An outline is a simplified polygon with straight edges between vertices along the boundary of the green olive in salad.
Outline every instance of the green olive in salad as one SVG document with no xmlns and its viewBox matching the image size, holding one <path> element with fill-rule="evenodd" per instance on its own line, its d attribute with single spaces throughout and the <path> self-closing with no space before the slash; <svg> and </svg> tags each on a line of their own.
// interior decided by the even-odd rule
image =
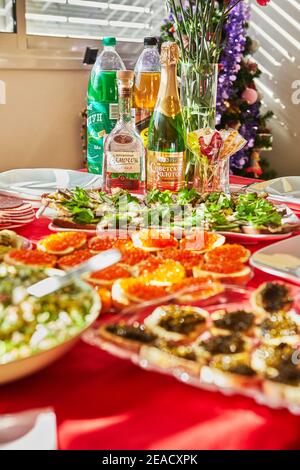
<svg viewBox="0 0 300 470">
<path fill-rule="evenodd" d="M 27 287 L 49 276 L 49 269 L 37 269 L 0 264 L 0 365 L 28 357 L 34 354 L 54 347 L 78 335 L 96 319 L 100 310 L 100 301 L 98 295 L 91 287 L 80 281 L 61 289 L 56 292 L 39 299 L 29 295 L 27 291 Z"/>
</svg>

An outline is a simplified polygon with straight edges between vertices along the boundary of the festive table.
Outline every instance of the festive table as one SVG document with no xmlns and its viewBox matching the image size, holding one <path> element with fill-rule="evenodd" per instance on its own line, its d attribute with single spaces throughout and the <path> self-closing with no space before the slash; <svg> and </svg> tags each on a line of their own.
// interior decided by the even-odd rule
<svg viewBox="0 0 300 470">
<path fill-rule="evenodd" d="M 255 403 L 250 399 L 238 396 L 227 396 L 214 392 L 206 392 L 178 382 L 173 378 L 156 373 L 144 371 L 127 361 L 119 359 L 80 341 L 68 354 L 50 367 L 28 378 L 0 388 L 0 413 L 10 413 L 34 408 L 53 407 L 57 417 L 59 449 L 233 449 L 238 450 L 251 449 L 300 449 L 300 416 L 295 416 L 284 410 L 273 410 Z M 20 234 L 36 241 L 49 233 L 47 219 L 39 219 L 19 230 Z M 255 286 L 273 277 L 257 270 L 251 284 Z M 234 177 L 231 182 L 246 184 L 251 180 Z M 252 251 L 262 248 L 263 244 L 248 245 Z"/>
</svg>

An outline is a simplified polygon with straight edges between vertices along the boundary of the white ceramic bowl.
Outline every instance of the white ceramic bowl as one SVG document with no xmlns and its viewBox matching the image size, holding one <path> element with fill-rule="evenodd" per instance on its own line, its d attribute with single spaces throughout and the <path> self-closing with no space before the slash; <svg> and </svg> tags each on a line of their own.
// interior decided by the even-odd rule
<svg viewBox="0 0 300 470">
<path fill-rule="evenodd" d="M 0 365 L 0 385 L 15 381 L 28 376 L 46 367 L 58 359 L 71 349 L 80 338 L 81 334 L 87 330 L 92 325 L 99 315 L 101 308 L 101 302 L 99 297 L 95 290 L 83 281 L 77 281 L 77 283 L 82 289 L 90 291 L 93 297 L 93 305 L 90 314 L 91 319 L 81 331 L 75 336 L 70 338 L 64 342 L 46 350 L 36 353 L 31 356 Z"/>
</svg>

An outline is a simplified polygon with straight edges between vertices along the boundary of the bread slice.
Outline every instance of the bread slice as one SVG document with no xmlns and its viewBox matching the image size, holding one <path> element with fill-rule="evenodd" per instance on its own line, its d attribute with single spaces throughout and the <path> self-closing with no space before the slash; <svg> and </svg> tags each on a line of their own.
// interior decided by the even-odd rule
<svg viewBox="0 0 300 470">
<path fill-rule="evenodd" d="M 300 223 L 295 223 L 293 224 L 284 224 L 278 227 L 273 228 L 269 228 L 264 226 L 258 227 L 256 227 L 249 225 L 242 226 L 242 232 L 251 235 L 272 234 L 284 234 L 292 232 L 298 230 L 300 226 Z"/>
<path fill-rule="evenodd" d="M 193 360 L 189 360 L 171 353 L 163 350 L 156 346 L 151 346 L 143 345 L 140 350 L 140 357 L 145 360 L 151 365 L 159 367 L 160 369 L 171 370 L 176 370 L 176 375 L 181 372 L 182 373 L 187 373 L 191 376 L 197 378 L 199 377 L 201 368 L 202 367 L 201 363 Z"/>
<path fill-rule="evenodd" d="M 75 222 L 70 218 L 66 217 L 63 217 L 59 218 L 54 218 L 52 221 L 52 225 L 55 227 L 82 230 L 95 230 L 95 232 L 97 228 L 97 224 L 79 224 Z"/>
<path fill-rule="evenodd" d="M 206 271 L 200 267 L 196 266 L 193 269 L 193 275 L 195 278 L 200 277 L 211 277 L 224 283 L 233 284 L 240 284 L 245 283 L 250 280 L 252 275 L 252 271 L 250 267 L 246 266 L 240 271 L 228 274 L 229 273 L 217 273 L 209 271 Z"/>
</svg>

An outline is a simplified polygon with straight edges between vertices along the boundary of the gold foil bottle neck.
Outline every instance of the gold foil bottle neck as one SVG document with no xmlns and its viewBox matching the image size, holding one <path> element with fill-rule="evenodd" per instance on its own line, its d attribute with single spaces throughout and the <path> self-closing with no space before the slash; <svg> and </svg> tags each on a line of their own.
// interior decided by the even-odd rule
<svg viewBox="0 0 300 470">
<path fill-rule="evenodd" d="M 175 65 L 178 63 L 179 57 L 179 49 L 176 43 L 174 42 L 164 42 L 161 47 L 161 64 L 166 66 L 171 65 Z"/>
</svg>

